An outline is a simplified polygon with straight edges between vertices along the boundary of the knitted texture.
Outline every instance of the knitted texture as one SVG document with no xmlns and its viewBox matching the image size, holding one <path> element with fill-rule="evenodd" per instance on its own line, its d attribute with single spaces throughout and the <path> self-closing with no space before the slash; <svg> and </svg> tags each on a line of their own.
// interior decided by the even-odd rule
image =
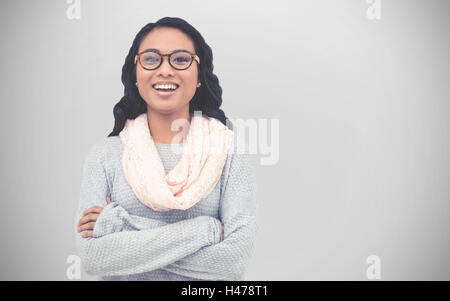
<svg viewBox="0 0 450 301">
<path fill-rule="evenodd" d="M 242 150 L 236 134 L 219 181 L 209 195 L 187 210 L 156 211 L 146 206 L 139 201 L 124 176 L 122 162 L 123 148 L 119 136 L 103 138 L 91 147 L 86 157 L 83 168 L 79 203 L 74 223 L 76 225 L 82 216 L 83 211 L 93 206 L 100 206 L 104 207 L 96 222 L 92 237 L 85 238 L 75 229 L 77 251 L 81 259 L 83 269 L 90 275 L 97 275 L 99 280 L 242 280 L 251 258 L 257 233 L 257 220 L 256 177 L 255 173 L 256 156 Z M 172 151 L 170 144 L 159 144 L 155 143 L 166 173 L 173 169 L 181 158 L 181 153 Z M 221 241 L 221 220 L 224 224 L 224 240 Z M 106 204 L 106 196 L 110 196 L 112 203 Z"/>
<path fill-rule="evenodd" d="M 124 149 L 123 154 L 123 170 L 127 181 L 130 185 L 138 199 L 144 204 L 157 211 L 165 211 L 173 209 L 185 210 L 191 207 L 205 197 L 209 195 L 219 180 L 227 157 L 227 151 L 230 147 L 232 131 L 218 120 L 214 118 L 201 115 L 192 117 L 189 128 L 186 142 L 183 148 L 184 153 L 176 167 L 167 174 L 164 169 L 149 129 L 147 117 L 147 113 L 143 113 L 134 119 L 128 119 L 119 136 Z M 187 128 L 189 122 L 184 120 L 188 123 L 183 125 Z"/>
</svg>

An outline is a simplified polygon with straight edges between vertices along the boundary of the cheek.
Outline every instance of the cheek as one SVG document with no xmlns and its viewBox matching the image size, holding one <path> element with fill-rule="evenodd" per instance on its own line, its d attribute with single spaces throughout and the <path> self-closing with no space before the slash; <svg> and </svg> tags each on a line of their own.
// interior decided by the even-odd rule
<svg viewBox="0 0 450 301">
<path fill-rule="evenodd" d="M 193 86 L 195 88 L 198 81 L 198 77 L 197 72 L 192 72 L 186 76 L 185 81 L 190 87 Z"/>
<path fill-rule="evenodd" d="M 195 76 L 190 76 L 184 80 L 185 89 L 190 93 L 191 93 L 195 92 L 197 83 L 197 77 Z"/>
<path fill-rule="evenodd" d="M 139 69 L 136 72 L 136 78 L 137 82 L 140 82 L 144 84 L 144 83 L 149 81 L 151 78 L 153 73 L 151 72 L 144 72 L 143 70 Z"/>
<path fill-rule="evenodd" d="M 143 80 L 143 76 L 141 71 L 140 73 L 139 69 L 136 73 L 136 80 L 139 84 L 140 81 L 142 84 Z"/>
</svg>

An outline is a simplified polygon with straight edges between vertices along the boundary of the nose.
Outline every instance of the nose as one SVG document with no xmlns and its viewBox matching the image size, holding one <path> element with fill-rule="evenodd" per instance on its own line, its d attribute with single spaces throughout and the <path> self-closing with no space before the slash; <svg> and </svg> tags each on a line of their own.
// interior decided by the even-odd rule
<svg viewBox="0 0 450 301">
<path fill-rule="evenodd" d="M 165 57 L 162 57 L 162 63 L 158 69 L 158 75 L 165 76 L 163 77 L 170 76 L 174 76 L 174 70 L 170 64 L 167 56 L 163 56 Z"/>
</svg>

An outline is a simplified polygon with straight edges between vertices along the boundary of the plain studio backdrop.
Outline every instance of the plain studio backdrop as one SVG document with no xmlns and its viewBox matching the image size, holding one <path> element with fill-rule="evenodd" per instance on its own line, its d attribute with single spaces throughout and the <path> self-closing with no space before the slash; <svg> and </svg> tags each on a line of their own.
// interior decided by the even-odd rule
<svg viewBox="0 0 450 301">
<path fill-rule="evenodd" d="M 450 181 L 449 138 L 450 119 L 449 1 L 388 0 L 374 1 L 359 0 L 261 1 L 144 1 L 80 0 L 80 19 L 70 19 L 69 7 L 76 1 L 49 1 L 2 1 L 0 9 L 1 71 L 1 239 L 0 280 L 67 280 L 68 257 L 76 254 L 73 224 L 79 196 L 83 161 L 90 147 L 111 132 L 113 124 L 112 107 L 122 98 L 121 68 L 136 33 L 146 24 L 167 16 L 183 18 L 199 30 L 213 51 L 215 72 L 223 89 L 223 110 L 230 119 L 279 121 L 279 131 L 265 133 L 273 151 L 278 153 L 278 161 L 271 165 L 259 164 L 257 169 L 260 230 L 245 280 L 366 280 L 375 263 L 382 280 L 450 280 L 450 203 Z M 258 158 L 269 157 L 259 145 Z M 81 280 L 94 279 L 82 272 Z"/>
</svg>

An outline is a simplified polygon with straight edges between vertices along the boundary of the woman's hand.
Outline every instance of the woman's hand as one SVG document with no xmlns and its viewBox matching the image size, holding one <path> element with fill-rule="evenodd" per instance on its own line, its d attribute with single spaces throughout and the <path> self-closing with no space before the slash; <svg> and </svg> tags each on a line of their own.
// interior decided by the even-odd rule
<svg viewBox="0 0 450 301">
<path fill-rule="evenodd" d="M 92 237 L 93 235 L 93 230 L 95 226 L 95 223 L 98 217 L 104 208 L 99 206 L 94 206 L 89 208 L 83 212 L 83 215 L 79 222 L 77 226 L 78 228 L 78 232 L 85 231 L 87 232 L 82 233 L 82 238 Z M 107 204 L 112 203 L 108 195 L 106 199 Z"/>
</svg>

